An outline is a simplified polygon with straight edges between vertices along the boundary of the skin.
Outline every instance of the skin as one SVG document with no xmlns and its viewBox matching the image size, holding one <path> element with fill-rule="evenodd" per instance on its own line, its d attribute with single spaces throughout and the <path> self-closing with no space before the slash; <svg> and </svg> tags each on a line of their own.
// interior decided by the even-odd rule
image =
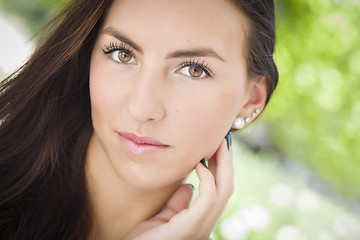
<svg viewBox="0 0 360 240">
<path fill-rule="evenodd" d="M 185 0 L 181 1 L 115 0 L 106 17 L 93 49 L 90 68 L 90 92 L 94 132 L 89 145 L 86 163 L 86 170 L 94 217 L 90 239 L 190 239 L 207 239 L 216 221 L 224 209 L 233 189 L 233 169 L 231 151 L 227 149 L 224 138 L 237 116 L 249 116 L 257 109 L 263 109 L 267 94 L 267 82 L 264 77 L 259 81 L 250 81 L 247 76 L 245 35 L 247 29 L 246 20 L 234 6 L 223 0 Z M 120 140 L 119 135 L 122 131 L 154 139 L 167 146 L 151 154 L 137 155 L 129 152 Z M 200 179 L 200 195 L 188 209 L 193 189 L 180 183 L 194 168 Z M 189 73 L 189 65 L 201 73 L 200 77 L 192 77 Z M 204 168 L 199 162 L 203 158 L 209 161 L 209 169 Z M 114 51 L 113 46 L 126 49 L 120 60 L 118 50 Z M 120 35 L 128 40 L 121 41 L 113 35 Z M 203 69 L 194 63 L 204 63 Z M 206 71 L 211 72 L 211 77 L 205 75 Z M 110 49 L 113 53 L 103 54 Z"/>
</svg>

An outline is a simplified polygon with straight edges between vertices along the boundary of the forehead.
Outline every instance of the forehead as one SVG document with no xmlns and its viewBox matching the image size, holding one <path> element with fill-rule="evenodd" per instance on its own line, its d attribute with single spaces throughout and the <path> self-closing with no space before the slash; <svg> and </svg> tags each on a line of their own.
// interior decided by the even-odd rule
<svg viewBox="0 0 360 240">
<path fill-rule="evenodd" d="M 140 43 L 141 44 L 150 43 L 154 46 L 160 45 L 164 48 L 169 47 L 184 47 L 184 45 L 209 45 L 216 48 L 226 56 L 234 51 L 243 55 L 245 43 L 246 23 L 246 19 L 235 6 L 226 0 L 183 0 L 179 1 L 175 0 L 114 0 L 114 1 L 105 19 L 103 28 L 110 27 L 114 27 Z"/>
</svg>

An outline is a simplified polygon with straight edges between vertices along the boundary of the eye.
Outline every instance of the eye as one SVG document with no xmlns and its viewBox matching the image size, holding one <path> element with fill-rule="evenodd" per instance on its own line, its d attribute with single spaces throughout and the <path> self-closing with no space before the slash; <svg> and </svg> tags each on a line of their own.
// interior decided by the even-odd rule
<svg viewBox="0 0 360 240">
<path fill-rule="evenodd" d="M 192 78 L 201 79 L 209 77 L 211 77 L 214 75 L 207 65 L 204 64 L 204 62 L 202 63 L 191 61 L 190 62 L 186 62 L 181 65 L 179 70 L 177 71 L 180 73 Z"/>
<path fill-rule="evenodd" d="M 132 53 L 132 49 L 128 46 L 123 43 L 117 44 L 119 43 L 110 43 L 110 45 L 109 46 L 105 46 L 102 50 L 105 55 L 110 55 L 111 58 L 115 61 L 123 64 L 127 64 L 136 63 L 136 60 L 133 54 Z"/>
<path fill-rule="evenodd" d="M 116 61 L 122 63 L 135 63 L 135 60 L 131 52 L 128 51 L 124 49 L 119 49 L 121 50 L 116 50 L 111 53 L 111 57 Z"/>
<path fill-rule="evenodd" d="M 201 78 L 206 76 L 206 74 L 203 69 L 197 66 L 191 65 L 193 66 L 187 66 L 182 68 L 179 72 L 192 77 L 197 78 Z"/>
</svg>

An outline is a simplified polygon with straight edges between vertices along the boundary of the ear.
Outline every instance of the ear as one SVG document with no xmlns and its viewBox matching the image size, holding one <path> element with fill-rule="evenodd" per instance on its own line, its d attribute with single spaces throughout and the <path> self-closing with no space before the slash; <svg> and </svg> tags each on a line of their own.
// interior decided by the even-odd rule
<svg viewBox="0 0 360 240">
<path fill-rule="evenodd" d="M 264 75 L 258 79 L 250 80 L 249 89 L 249 97 L 247 103 L 243 107 L 239 113 L 236 120 L 234 122 L 233 128 L 237 129 L 242 128 L 250 123 L 259 116 L 259 115 L 264 109 L 266 105 L 267 100 L 270 93 L 270 89 L 271 83 L 269 77 Z"/>
</svg>

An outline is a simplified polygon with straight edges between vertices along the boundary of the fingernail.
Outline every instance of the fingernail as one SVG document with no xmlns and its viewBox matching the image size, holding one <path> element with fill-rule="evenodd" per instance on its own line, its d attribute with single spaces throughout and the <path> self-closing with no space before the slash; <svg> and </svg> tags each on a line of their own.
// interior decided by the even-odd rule
<svg viewBox="0 0 360 240">
<path fill-rule="evenodd" d="M 204 159 L 204 158 L 199 162 L 206 168 L 208 168 Z"/>
<path fill-rule="evenodd" d="M 230 146 L 232 145 L 232 136 L 230 131 L 229 131 L 225 138 L 226 140 L 227 145 L 227 149 L 230 150 Z"/>
<path fill-rule="evenodd" d="M 194 186 L 191 184 L 186 184 L 191 188 L 193 189 L 191 190 L 194 190 Z"/>
</svg>

